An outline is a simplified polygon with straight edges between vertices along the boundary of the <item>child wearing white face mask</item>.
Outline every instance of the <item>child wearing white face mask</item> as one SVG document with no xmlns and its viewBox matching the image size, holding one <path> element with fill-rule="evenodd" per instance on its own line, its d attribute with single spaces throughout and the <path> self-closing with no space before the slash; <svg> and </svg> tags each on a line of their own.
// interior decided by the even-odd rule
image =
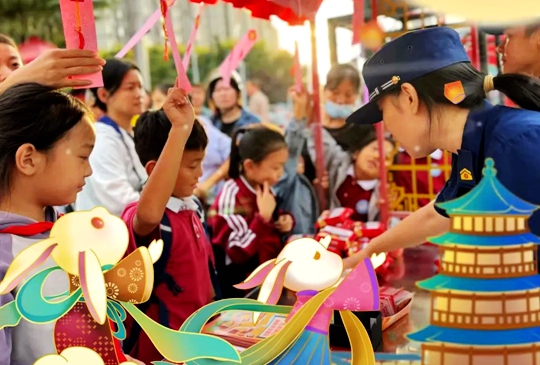
<svg viewBox="0 0 540 365">
<path fill-rule="evenodd" d="M 345 119 L 349 116 L 358 108 L 357 102 L 359 98 L 359 92 L 361 84 L 361 79 L 358 70 L 353 66 L 349 64 L 342 64 L 333 66 L 327 76 L 327 81 L 324 92 L 325 105 L 323 116 L 323 124 L 325 128 L 336 141 L 339 146 L 344 150 L 349 150 L 354 138 L 358 138 L 358 133 L 363 131 L 357 125 L 347 124 Z"/>
</svg>

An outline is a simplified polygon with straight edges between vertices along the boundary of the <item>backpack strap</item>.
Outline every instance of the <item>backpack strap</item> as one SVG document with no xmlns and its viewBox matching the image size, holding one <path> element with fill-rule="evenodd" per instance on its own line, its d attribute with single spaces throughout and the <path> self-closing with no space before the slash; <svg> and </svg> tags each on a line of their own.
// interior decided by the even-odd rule
<svg viewBox="0 0 540 365">
<path fill-rule="evenodd" d="M 176 296 L 183 291 L 183 290 L 166 271 L 166 266 L 170 255 L 172 243 L 172 231 L 169 219 L 165 211 L 160 225 L 161 237 L 163 244 L 163 250 L 161 256 L 154 264 L 154 282 L 152 295 L 148 301 L 137 306 L 145 314 L 151 304 L 158 304 L 159 323 L 165 327 L 169 327 L 168 311 L 165 303 L 155 296 L 155 290 L 161 283 L 165 283 L 170 291 Z M 123 348 L 124 352 L 129 354 L 134 348 L 139 338 L 142 329 L 135 320 L 128 336 L 123 342 Z"/>
<path fill-rule="evenodd" d="M 209 270 L 212 284 L 214 291 L 214 300 L 218 300 L 222 299 L 221 287 L 219 283 L 217 271 L 215 265 L 210 258 L 208 261 Z M 193 196 L 193 201 L 197 204 L 198 208 L 197 210 L 197 214 L 203 226 L 204 230 L 207 234 L 210 243 L 210 238 L 208 232 L 209 232 L 207 223 L 205 219 L 204 210 L 203 205 L 197 197 Z M 212 247 L 209 248 L 212 249 Z"/>
</svg>

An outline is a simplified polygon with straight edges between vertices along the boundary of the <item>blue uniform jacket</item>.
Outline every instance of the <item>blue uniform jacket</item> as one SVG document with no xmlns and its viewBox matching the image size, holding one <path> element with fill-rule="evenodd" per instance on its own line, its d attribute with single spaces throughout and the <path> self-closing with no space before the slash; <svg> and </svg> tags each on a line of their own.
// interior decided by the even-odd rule
<svg viewBox="0 0 540 365">
<path fill-rule="evenodd" d="M 540 206 L 540 113 L 532 111 L 501 106 L 493 106 L 486 102 L 483 108 L 471 112 L 465 126 L 461 149 L 452 156 L 452 171 L 449 179 L 437 198 L 435 202 L 443 202 L 452 200 L 465 194 L 475 187 L 482 177 L 482 170 L 486 158 L 491 157 L 495 162 L 498 180 L 508 189 L 517 196 L 530 203 Z M 540 214 L 538 210 L 530 217 L 529 226 L 533 234 L 540 236 Z M 472 173 L 474 179 L 465 181 L 460 179 L 460 172 L 465 168 Z M 445 210 L 435 207 L 439 213 L 446 216 Z"/>
</svg>

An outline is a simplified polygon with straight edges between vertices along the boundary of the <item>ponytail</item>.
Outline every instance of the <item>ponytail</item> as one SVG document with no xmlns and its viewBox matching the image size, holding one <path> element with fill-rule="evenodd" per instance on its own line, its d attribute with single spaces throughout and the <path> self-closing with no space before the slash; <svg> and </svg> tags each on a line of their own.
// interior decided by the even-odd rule
<svg viewBox="0 0 540 365">
<path fill-rule="evenodd" d="M 505 95 L 521 108 L 534 111 L 540 111 L 540 79 L 521 74 L 502 74 L 493 78 L 493 89 L 499 91 Z"/>
<path fill-rule="evenodd" d="M 231 144 L 230 161 L 229 172 L 228 174 L 230 178 L 235 179 L 239 178 L 242 172 L 242 165 L 244 161 L 251 160 L 256 163 L 260 163 L 270 154 L 284 148 L 286 149 L 287 145 L 283 136 L 280 132 L 257 124 L 236 130 L 232 137 Z"/>
<path fill-rule="evenodd" d="M 242 160 L 240 153 L 239 143 L 239 139 L 242 135 L 246 133 L 247 129 L 245 128 L 240 128 L 234 132 L 231 139 L 230 160 L 228 175 L 230 179 L 236 179 L 240 177 L 240 173 Z"/>
<path fill-rule="evenodd" d="M 484 104 L 487 93 L 492 90 L 496 90 L 504 94 L 521 108 L 534 111 L 540 111 L 540 79 L 535 78 L 520 74 L 503 74 L 495 77 L 481 73 L 469 62 L 460 62 L 432 72 L 411 81 L 410 84 L 416 89 L 419 98 L 427 107 L 430 112 L 435 105 L 449 105 L 471 110 L 480 107 Z M 460 80 L 466 94 L 464 98 L 457 106 L 446 97 L 444 85 Z M 401 88 L 397 87 L 390 94 L 400 94 Z"/>
</svg>

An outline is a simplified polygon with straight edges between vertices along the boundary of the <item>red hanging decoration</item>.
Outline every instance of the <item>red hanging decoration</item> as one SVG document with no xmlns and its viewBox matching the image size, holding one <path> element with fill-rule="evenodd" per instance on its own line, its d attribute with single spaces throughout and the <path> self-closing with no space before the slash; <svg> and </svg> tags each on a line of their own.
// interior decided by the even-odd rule
<svg viewBox="0 0 540 365">
<path fill-rule="evenodd" d="M 169 60 L 168 31 L 167 33 L 166 22 L 166 18 L 168 10 L 168 5 L 166 0 L 160 0 L 160 3 L 163 20 L 163 24 L 162 26 L 165 40 L 164 49 L 164 60 L 167 61 Z"/>
<path fill-rule="evenodd" d="M 84 49 L 85 45 L 85 40 L 84 35 L 82 32 L 82 24 L 80 10 L 79 6 L 79 2 L 84 1 L 85 0 L 75 0 L 76 20 L 76 28 L 75 30 L 78 35 L 79 41 L 79 49 Z"/>
</svg>

